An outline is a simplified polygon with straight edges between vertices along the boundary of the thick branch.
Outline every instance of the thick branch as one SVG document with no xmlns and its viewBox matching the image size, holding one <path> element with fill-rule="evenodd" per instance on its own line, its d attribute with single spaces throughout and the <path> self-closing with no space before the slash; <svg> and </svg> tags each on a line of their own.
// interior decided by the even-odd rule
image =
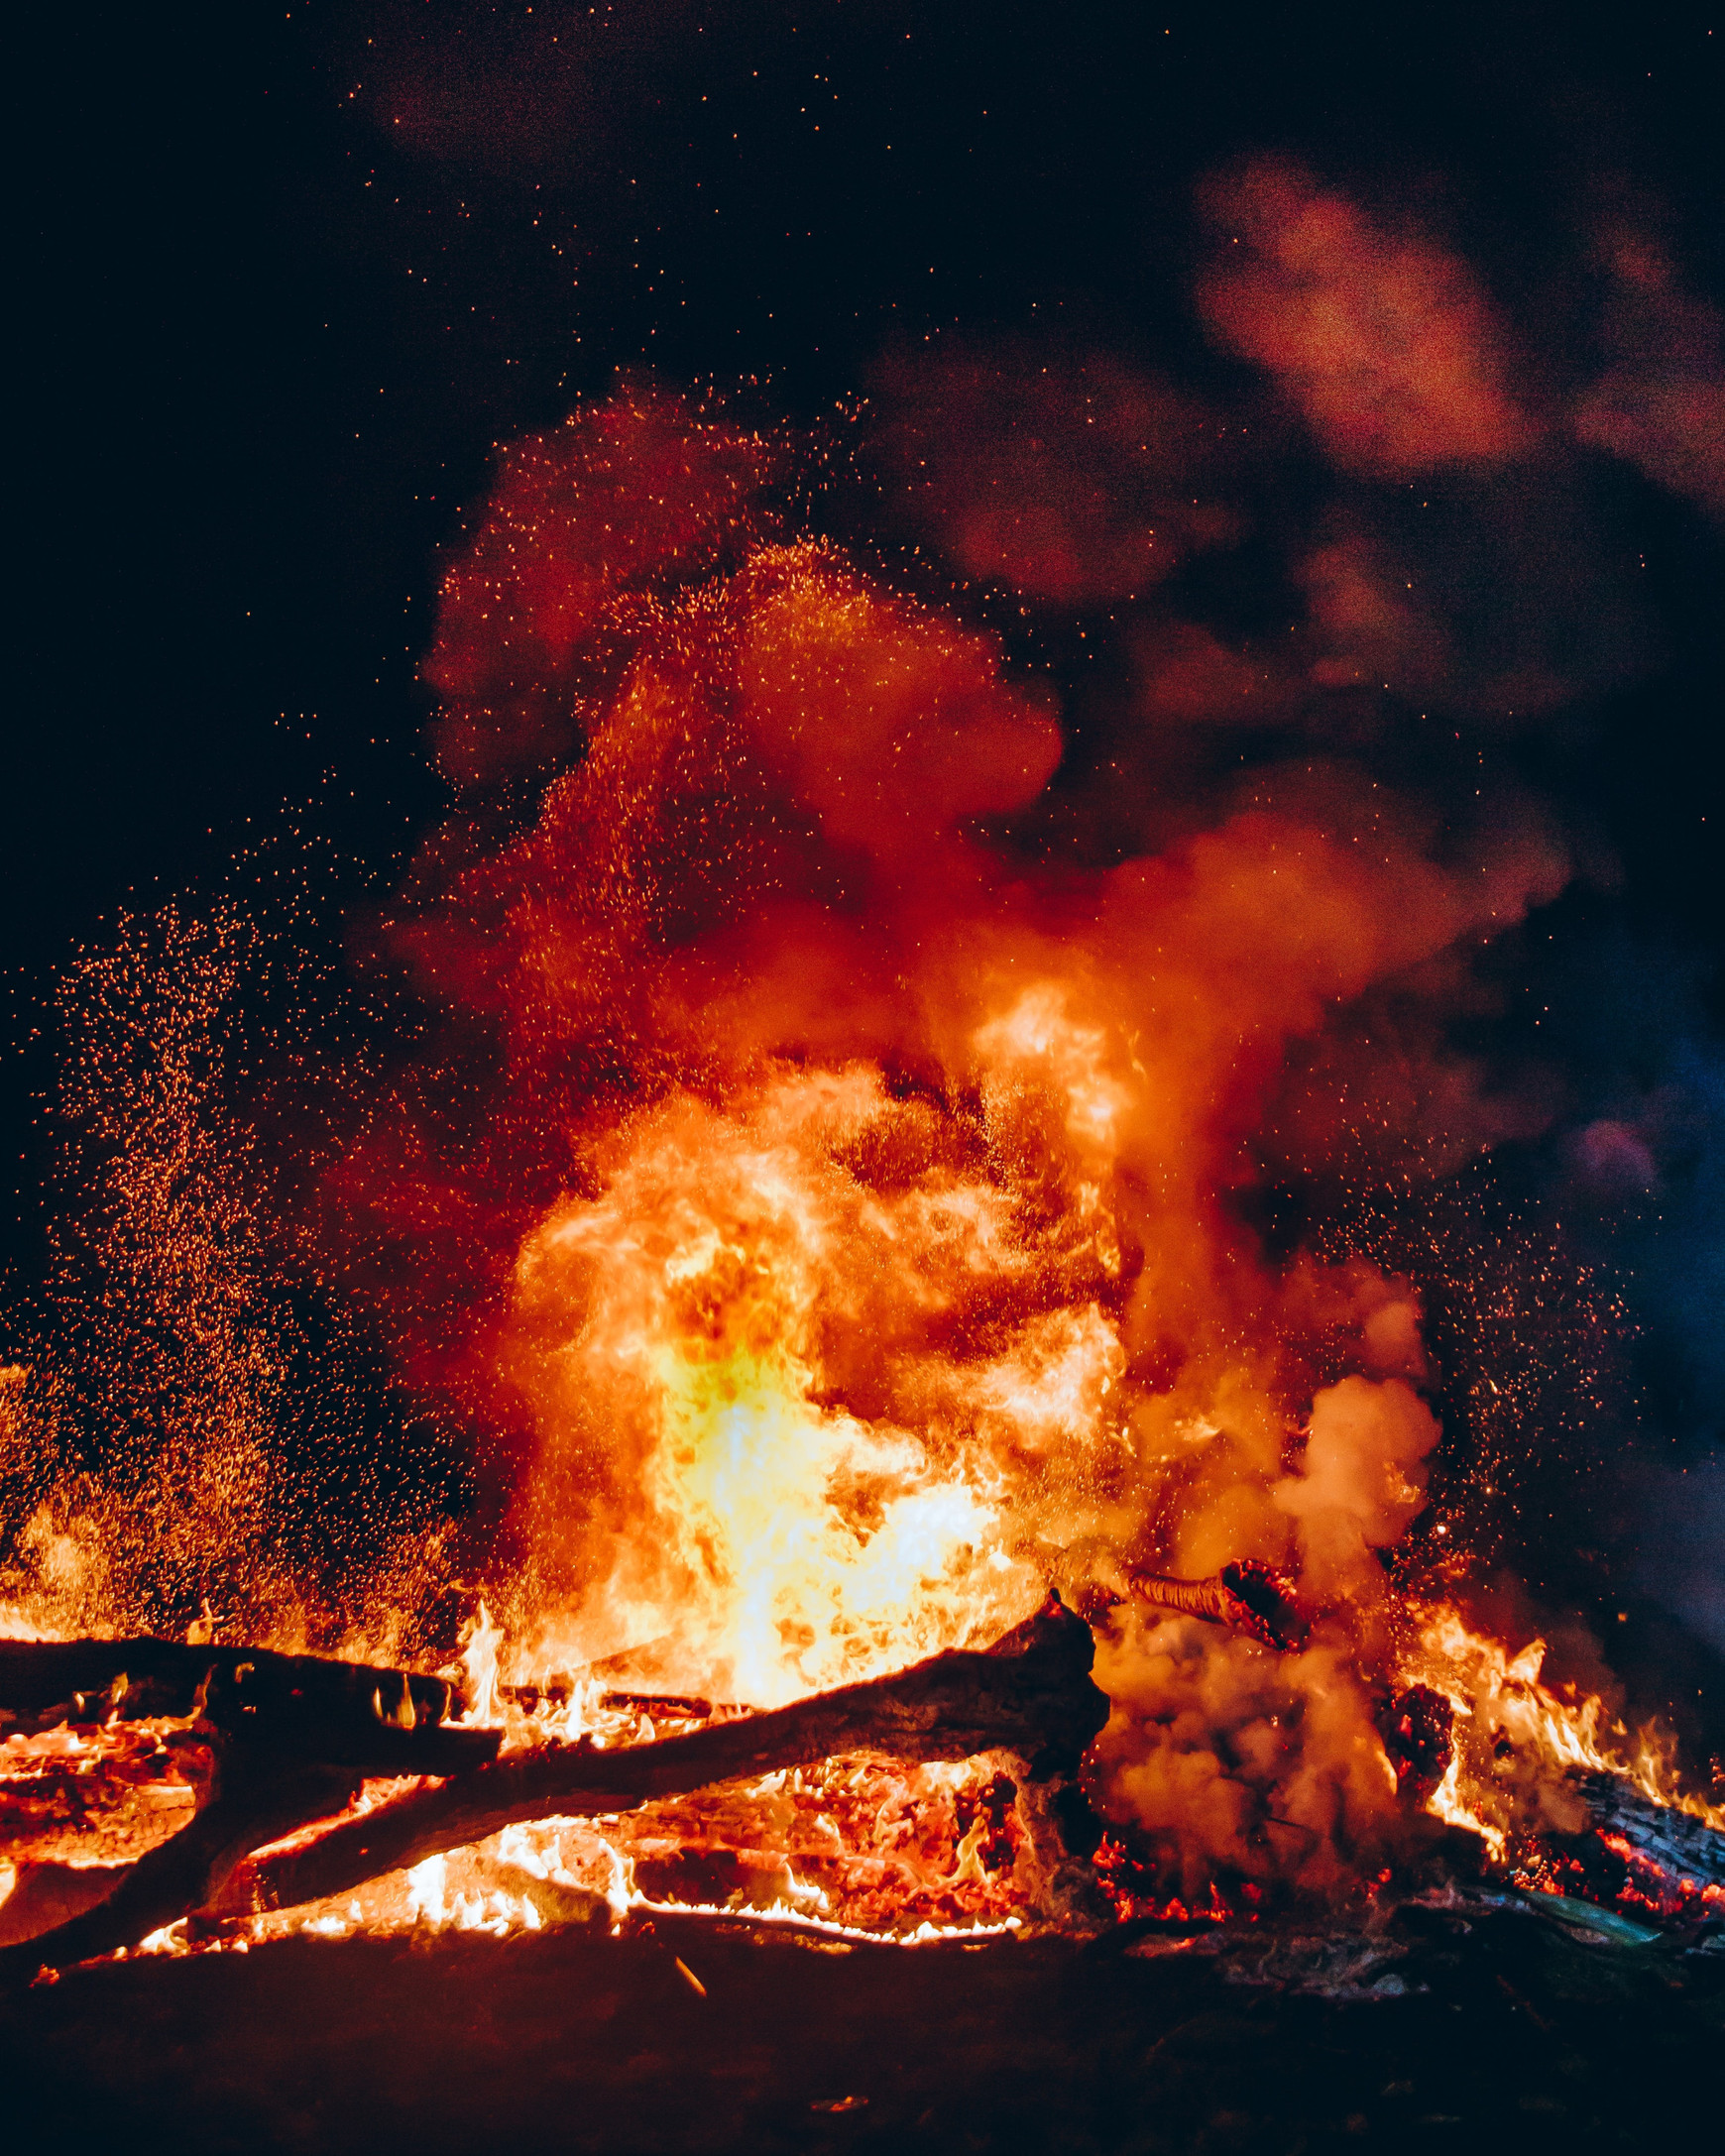
<svg viewBox="0 0 1725 2156">
<path fill-rule="evenodd" d="M 862 1749 L 914 1761 L 960 1759 L 996 1748 L 1018 1752 L 1043 1772 L 1074 1764 L 1106 1719 L 1109 1703 L 1089 1679 L 1094 1645 L 1089 1627 L 1053 1599 L 986 1652 L 951 1651 L 890 1677 L 845 1687 L 780 1709 L 643 1746 L 603 1753 L 587 1745 L 546 1747 L 419 1791 L 334 1829 L 303 1849 L 268 1858 L 236 1873 L 220 1905 L 230 1911 L 285 1907 L 342 1892 L 378 1874 L 489 1838 L 507 1826 L 560 1814 L 614 1813 L 727 1780 L 778 1770 Z"/>
<path fill-rule="evenodd" d="M 108 1898 L 47 1933 L 0 1950 L 0 1983 L 28 1980 L 44 1965 L 60 1968 L 129 1946 L 216 1898 L 232 1870 L 252 1849 L 350 1803 L 362 1777 L 350 1768 L 276 1762 L 259 1785 L 251 1776 L 198 1811 L 188 1825 L 132 1865 Z"/>
<path fill-rule="evenodd" d="M 1082 1591 L 1076 1607 L 1087 1620 L 1094 1624 L 1127 1599 L 1244 1631 L 1262 1644 L 1284 1651 L 1302 1647 L 1310 1634 L 1311 1620 L 1290 1583 L 1268 1566 L 1252 1559 L 1225 1564 L 1213 1578 L 1187 1580 L 1140 1573 L 1130 1574 L 1127 1596 L 1091 1583 Z"/>
<path fill-rule="evenodd" d="M 289 1702 L 310 1715 L 383 1719 L 406 1728 L 443 1721 L 455 1703 L 454 1688 L 444 1679 L 387 1667 L 262 1649 L 137 1638 L 123 1641 L 0 1642 L 0 1708 L 37 1727 L 115 1712 L 125 1719 L 188 1714 L 213 1671 L 228 1679 L 245 1664 L 254 1702 L 273 1711 Z"/>
</svg>

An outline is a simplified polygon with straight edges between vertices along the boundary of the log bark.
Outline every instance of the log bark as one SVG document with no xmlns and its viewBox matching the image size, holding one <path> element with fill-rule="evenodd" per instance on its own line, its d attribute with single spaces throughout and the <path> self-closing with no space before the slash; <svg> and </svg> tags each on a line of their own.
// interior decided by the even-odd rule
<svg viewBox="0 0 1725 2156">
<path fill-rule="evenodd" d="M 650 1744 L 602 1753 L 588 1745 L 548 1746 L 418 1791 L 333 1829 L 304 1848 L 262 1860 L 236 1872 L 219 1905 L 221 1913 L 251 1913 L 325 1898 L 380 1874 L 488 1838 L 508 1826 L 552 1816 L 616 1813 L 721 1782 L 784 1769 L 852 1751 L 866 1751 L 914 1761 L 961 1759 L 998 1748 L 1025 1756 L 1034 1775 L 1072 1769 L 1108 1715 L 1108 1702 L 1090 1680 L 1094 1642 L 1088 1626 L 1054 1598 L 987 1651 L 950 1651 L 892 1676 L 835 1690 L 786 1707 Z"/>
<path fill-rule="evenodd" d="M 45 1728 L 65 1720 L 185 1716 L 192 1712 L 199 1692 L 215 1672 L 227 1678 L 245 1665 L 254 1703 L 274 1713 L 290 1709 L 315 1717 L 387 1721 L 406 1729 L 442 1722 L 460 1701 L 448 1680 L 395 1668 L 255 1648 L 136 1638 L 122 1641 L 0 1642 L 0 1710 L 24 1727 Z"/>
<path fill-rule="evenodd" d="M 1654 1803 L 1632 1783 L 1617 1775 L 1596 1772 L 1572 1777 L 1596 1835 L 1615 1837 L 1661 1869 L 1673 1883 L 1686 1878 L 1702 1886 L 1725 1886 L 1725 1835 L 1693 1815 Z"/>
</svg>

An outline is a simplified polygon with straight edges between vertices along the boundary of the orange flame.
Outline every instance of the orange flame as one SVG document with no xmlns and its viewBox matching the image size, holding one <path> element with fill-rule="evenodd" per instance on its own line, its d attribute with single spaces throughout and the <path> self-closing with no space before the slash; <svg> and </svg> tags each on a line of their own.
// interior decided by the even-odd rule
<svg viewBox="0 0 1725 2156">
<path fill-rule="evenodd" d="M 1471 1631 L 1455 1609 L 1444 1604 L 1431 1612 L 1405 1664 L 1406 1675 L 1445 1694 L 1457 1714 L 1456 1744 L 1447 1772 L 1428 1806 L 1437 1816 L 1483 1836 L 1494 1857 L 1503 1858 L 1517 1836 L 1554 1827 L 1571 1832 L 1585 1822 L 1562 1778 L 1572 1771 L 1607 1772 L 1627 1779 L 1654 1803 L 1682 1810 L 1718 1831 L 1725 1831 L 1725 1809 L 1680 1786 L 1669 1741 L 1655 1725 L 1633 1734 L 1610 1718 L 1601 1698 L 1587 1693 L 1564 1698 L 1540 1681 L 1548 1645 L 1538 1638 L 1512 1656 L 1501 1643 Z"/>
</svg>

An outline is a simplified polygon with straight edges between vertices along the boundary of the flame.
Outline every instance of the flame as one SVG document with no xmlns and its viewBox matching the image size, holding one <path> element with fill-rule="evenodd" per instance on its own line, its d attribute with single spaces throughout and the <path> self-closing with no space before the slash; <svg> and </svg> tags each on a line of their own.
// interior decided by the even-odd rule
<svg viewBox="0 0 1725 2156">
<path fill-rule="evenodd" d="M 744 1111 L 724 1118 L 683 1099 L 637 1129 L 602 1196 L 559 1208 L 526 1244 L 518 1268 L 518 1291 L 536 1327 L 536 1372 L 552 1380 L 545 1472 L 605 1424 L 607 1453 L 630 1468 L 612 1570 L 568 1635 L 575 1660 L 674 1636 L 657 1666 L 727 1696 L 768 1706 L 1002 1631 L 1033 1608 L 1042 1590 L 1036 1568 L 1010 1554 L 1005 1452 L 1087 1432 L 1086 1396 L 1101 1397 L 1120 1350 L 1098 1313 L 1039 1315 L 980 1369 L 970 1427 L 932 1396 L 949 1374 L 902 1341 L 904 1389 L 937 1414 L 861 1416 L 833 1400 L 848 1321 L 890 1325 L 895 1288 L 924 1322 L 1026 1265 L 1010 1234 L 1010 1197 L 985 1182 L 936 1168 L 893 1195 L 867 1189 L 834 1157 L 894 1122 L 878 1074 L 855 1071 L 776 1077 Z"/>
<path fill-rule="evenodd" d="M 1472 1631 L 1455 1609 L 1445 1603 L 1428 1613 L 1404 1665 L 1407 1678 L 1428 1683 L 1447 1697 L 1457 1716 L 1455 1747 L 1447 1771 L 1427 1806 L 1435 1815 L 1482 1836 L 1495 1859 L 1502 1859 L 1515 1835 L 1553 1825 L 1573 1829 L 1560 1778 L 1572 1772 L 1605 1772 L 1624 1778 L 1655 1804 L 1681 1810 L 1717 1831 L 1725 1831 L 1725 1809 L 1684 1788 L 1677 1776 L 1671 1741 L 1654 1724 L 1634 1734 L 1612 1719 L 1598 1695 L 1576 1693 L 1566 1699 L 1541 1681 L 1548 1644 L 1537 1638 L 1513 1654 L 1498 1641 Z"/>
<path fill-rule="evenodd" d="M 1465 952 L 1562 889 L 1562 851 L 1530 822 L 1463 845 L 1390 790 L 1337 766 L 1243 782 L 1205 827 L 1055 857 L 1063 733 L 1046 694 L 966 622 L 890 592 L 825 541 L 769 537 L 767 446 L 653 395 L 628 393 L 504 455 L 496 496 L 446 580 L 428 675 L 443 700 L 436 739 L 452 784 L 483 788 L 559 761 L 534 811 L 503 838 L 481 810 L 430 842 L 383 936 L 429 1005 L 445 1006 L 357 1126 L 324 1195 L 368 1257 L 352 1267 L 406 1379 L 478 1425 L 486 1591 L 459 1642 L 468 1721 L 611 1744 L 654 1735 L 646 1710 L 607 1703 L 608 1680 L 763 1708 L 996 1637 L 1047 1592 L 1255 1559 L 1290 1574 L 1322 1615 L 1308 1646 L 1286 1657 L 1183 1619 L 1119 1621 L 1098 1659 L 1116 1713 L 1096 1754 L 1095 1803 L 1190 1906 L 1226 1876 L 1328 1888 L 1375 1872 L 1411 1835 L 1373 1716 L 1396 1652 L 1383 1554 L 1421 1517 L 1438 1430 L 1415 1287 L 1364 1262 L 1276 1253 L 1239 1203 L 1284 1109 L 1289 1067 L 1369 992 L 1462 969 Z M 54 1486 L 14 1538 L 36 1582 L 6 1625 L 121 1623 L 142 1548 L 191 1560 L 236 1521 L 268 1597 L 213 1592 L 194 1636 L 254 1607 L 286 1633 L 265 1460 L 282 1355 L 243 1266 L 245 1211 L 193 1110 L 205 1035 L 183 1030 L 161 1086 L 134 1031 L 105 1063 L 132 1076 L 156 1154 L 114 1145 L 116 1205 L 152 1336 L 204 1342 L 201 1389 L 175 1439 L 182 1536 L 107 1532 L 130 1509 L 83 1478 Z M 969 1779 L 829 1763 L 830 1772 L 752 1790 L 767 1846 L 687 1806 L 664 1835 L 686 1856 L 762 1859 L 744 1901 L 779 1921 L 1001 1927 L 1041 1904 L 1035 1822 Z M 1435 406 L 1355 461 L 1381 471 L 1506 454 L 1524 424 L 1492 373 L 1455 358 L 1484 303 L 1439 261 L 1262 174 L 1274 206 L 1292 191 L 1316 269 L 1263 246 L 1211 303 L 1244 348 L 1286 343 L 1316 428 L 1339 424 L 1309 357 L 1343 319 L 1344 380 L 1395 374 L 1366 338 L 1376 279 L 1422 351 L 1449 357 L 1452 440 Z M 1456 1704 L 1463 1740 L 1432 1806 L 1505 1854 L 1570 1766 L 1619 1766 L 1597 1702 L 1564 1703 L 1519 1658 L 1439 1611 L 1406 1662 Z M 623 1912 L 652 1905 L 653 1825 L 552 1823 L 303 1918 L 313 1926 L 536 1927 L 553 1890 Z M 0 1441 L 32 1457 L 50 1413 L 24 1366 L 0 1370 Z M 446 1585 L 452 1522 L 400 1558 L 425 1610 Z M 1514 1786 L 1492 1758 L 1497 1739 L 1550 1772 Z M 1334 1169 L 1329 1122 L 1308 1106 L 1310 1166 Z M 1645 1749 L 1627 1767 L 1662 1802 L 1673 1784 Z M 373 1584 L 372 1638 L 395 1638 L 395 1603 Z M 204 965 L 204 1026 L 229 974 Z M 131 974 L 117 966 L 102 993 L 124 1014 Z"/>
<path fill-rule="evenodd" d="M 500 1718 L 499 1681 L 499 1649 L 506 1637 L 505 1628 L 494 1624 L 483 1598 L 462 1631 L 459 1665 L 463 1673 L 466 1710 L 463 1719 L 470 1724 L 491 1725 Z"/>
</svg>

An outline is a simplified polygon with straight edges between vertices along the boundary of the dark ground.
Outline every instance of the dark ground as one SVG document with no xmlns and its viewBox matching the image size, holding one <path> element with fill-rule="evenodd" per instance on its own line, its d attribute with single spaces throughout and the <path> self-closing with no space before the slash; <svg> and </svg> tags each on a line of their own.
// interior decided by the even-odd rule
<svg viewBox="0 0 1725 2156">
<path fill-rule="evenodd" d="M 0 2007 L 0 2064 L 12 2118 L 25 2095 L 25 2145 L 133 2151 L 518 2151 L 853 2150 L 1247 2151 L 1304 2156 L 1330 2149 L 1591 2151 L 1718 2146 L 1725 1955 L 1598 1940 L 1517 1904 L 1458 1919 L 1417 1906 L 1390 1919 L 1402 1995 L 1342 1998 L 1225 1981 L 1220 1960 L 1155 1942 L 1155 1959 L 1055 1940 L 842 1953 L 695 1920 L 617 1940 L 564 1932 L 500 1944 L 487 1939 L 294 1941 L 252 1952 L 91 1967 Z M 701 1997 L 676 1969 L 680 1955 L 707 1988 Z"/>
</svg>

